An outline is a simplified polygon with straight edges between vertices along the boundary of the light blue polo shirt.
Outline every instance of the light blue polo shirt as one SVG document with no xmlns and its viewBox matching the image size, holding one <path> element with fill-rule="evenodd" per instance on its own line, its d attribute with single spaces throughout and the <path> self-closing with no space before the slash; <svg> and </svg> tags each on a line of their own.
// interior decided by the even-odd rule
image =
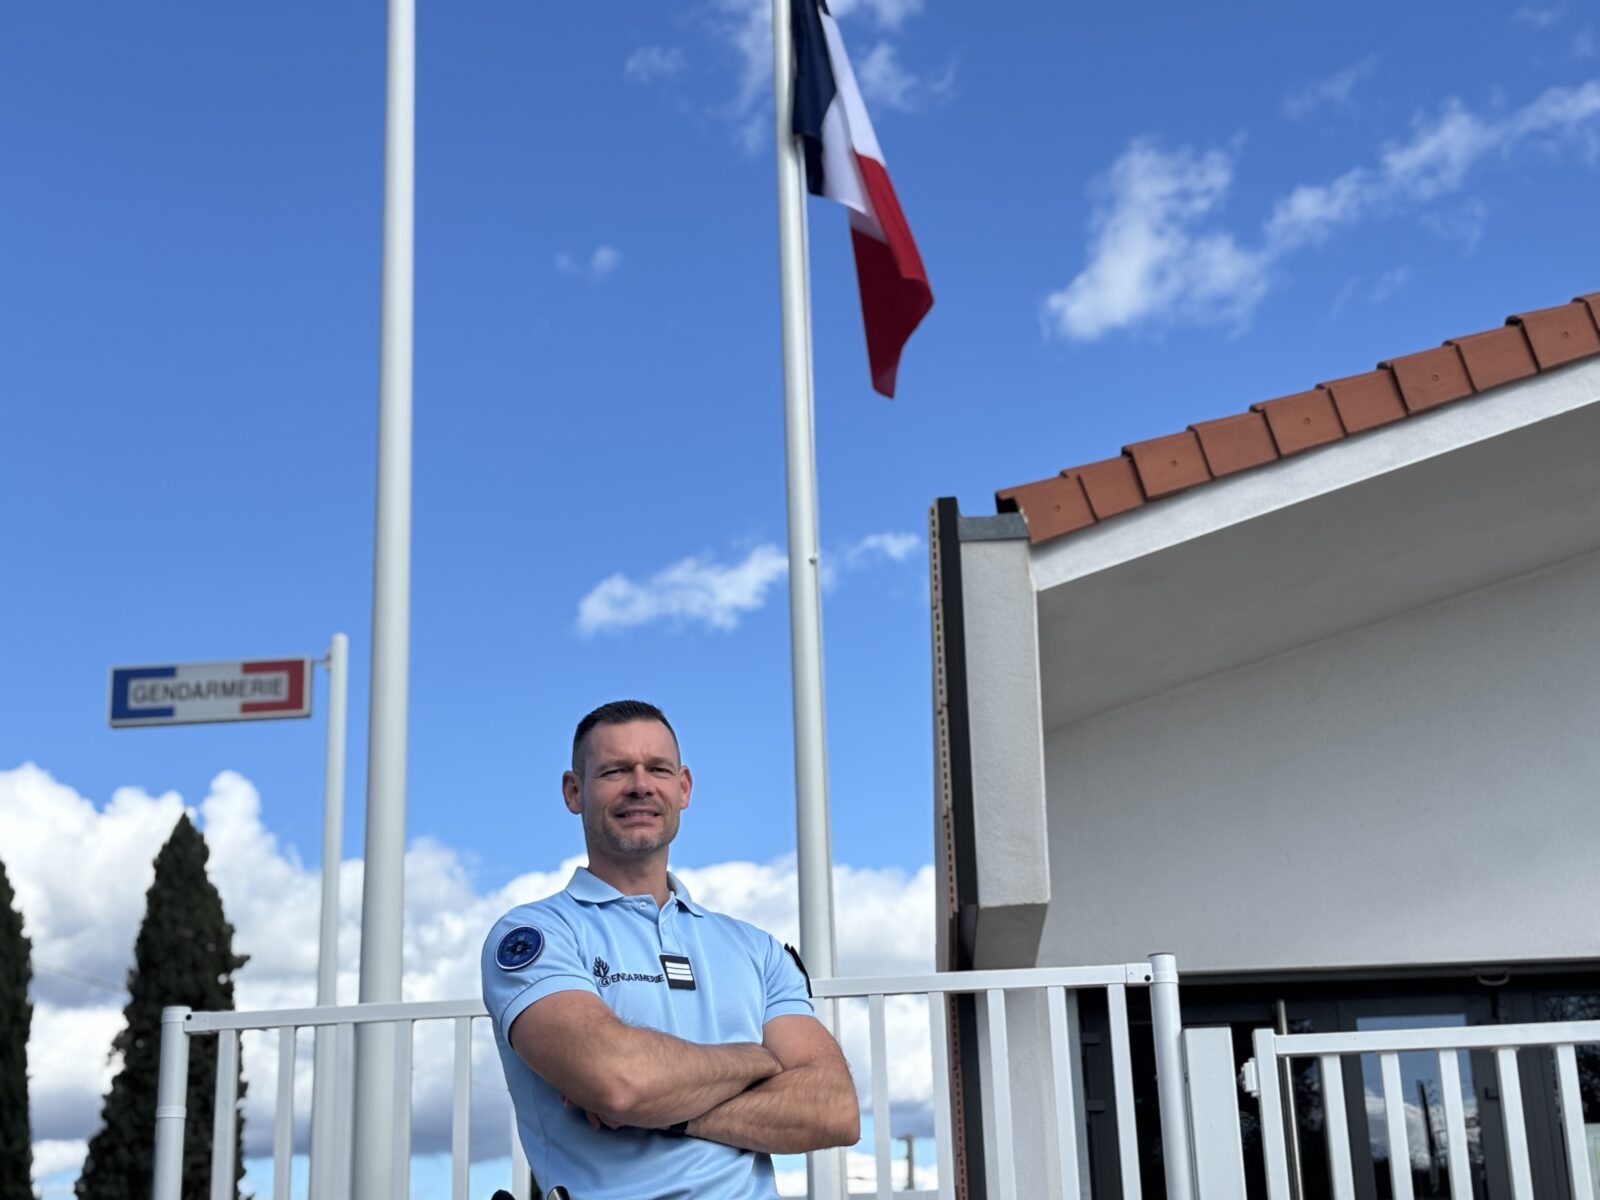
<svg viewBox="0 0 1600 1200">
<path fill-rule="evenodd" d="M 557 1091 L 525 1065 L 508 1043 L 508 1032 L 516 1017 L 535 1002 L 558 991 L 579 990 L 600 996 L 626 1024 L 659 1030 L 700 1044 L 762 1043 L 765 1023 L 779 1016 L 813 1013 L 805 978 L 788 952 L 772 936 L 751 925 L 696 905 L 680 881 L 668 873 L 672 895 L 660 909 L 652 896 L 626 896 L 581 867 L 563 892 L 511 910 L 492 928 L 482 951 L 482 987 L 525 1149 L 540 1187 L 565 1186 L 574 1200 L 764 1200 L 777 1196 L 771 1157 L 691 1137 L 677 1138 L 641 1129 L 592 1130 L 581 1110 L 564 1106 Z"/>
</svg>

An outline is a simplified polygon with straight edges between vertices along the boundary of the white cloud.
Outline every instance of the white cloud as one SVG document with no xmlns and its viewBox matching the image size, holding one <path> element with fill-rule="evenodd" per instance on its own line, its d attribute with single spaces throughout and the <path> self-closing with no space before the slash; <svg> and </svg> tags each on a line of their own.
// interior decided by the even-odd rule
<svg viewBox="0 0 1600 1200">
<path fill-rule="evenodd" d="M 739 69 L 734 95 L 723 112 L 733 122 L 736 141 L 749 153 L 767 143 L 771 123 L 772 55 L 770 0 L 712 0 L 712 23 L 719 37 L 732 50 Z M 865 58 L 851 55 L 866 100 L 888 107 L 910 111 L 924 100 L 947 96 L 954 84 L 954 63 L 935 75 L 921 76 L 907 71 L 899 64 L 895 45 L 881 38 Z M 925 0 L 833 0 L 829 10 L 841 23 L 865 21 L 886 34 L 896 34 L 908 20 L 922 12 Z"/>
<path fill-rule="evenodd" d="M 51 1139 L 36 1141 L 32 1144 L 32 1181 L 42 1200 L 64 1200 L 73 1195 L 70 1181 L 80 1174 L 88 1143 L 82 1139 L 63 1140 Z"/>
<path fill-rule="evenodd" d="M 1448 1134 L 1436 1085 L 1430 1079 L 1428 1089 L 1430 1096 L 1429 1112 L 1425 1113 L 1420 1103 L 1409 1099 L 1403 1102 L 1407 1154 L 1414 1170 L 1427 1170 L 1434 1164 L 1430 1146 L 1445 1146 Z M 1386 1108 L 1382 1092 L 1372 1090 L 1369 1084 L 1364 1090 L 1364 1101 L 1369 1127 L 1373 1132 L 1373 1148 L 1380 1163 L 1386 1164 L 1389 1150 Z M 1469 1087 L 1463 1095 L 1464 1121 L 1469 1139 L 1478 1143 L 1478 1116 L 1476 1098 Z"/>
<path fill-rule="evenodd" d="M 609 245 L 600 245 L 583 261 L 568 252 L 558 253 L 555 258 L 555 266 L 560 273 L 575 276 L 584 276 L 594 283 L 604 282 L 620 265 L 622 260 L 621 252 Z"/>
<path fill-rule="evenodd" d="M 1328 184 L 1299 186 L 1276 205 L 1265 227 L 1266 242 L 1278 254 L 1325 239 L 1338 228 L 1372 216 L 1422 206 L 1460 190 L 1470 172 L 1492 154 L 1507 155 L 1530 142 L 1553 154 L 1574 143 L 1586 149 L 1593 145 L 1595 118 L 1600 115 L 1600 79 L 1573 88 L 1552 88 L 1503 119 L 1494 120 L 1472 113 L 1457 101 L 1448 101 L 1437 114 L 1417 117 L 1410 137 L 1383 147 L 1376 167 L 1351 169 Z"/>
<path fill-rule="evenodd" d="M 603 245 L 596 248 L 591 256 L 589 267 L 591 278 L 600 281 L 606 278 L 617 269 L 621 262 L 621 254 L 615 247 Z"/>
<path fill-rule="evenodd" d="M 1487 160 L 1528 147 L 1552 159 L 1575 150 L 1586 162 L 1600 161 L 1600 78 L 1574 87 L 1554 87 L 1503 118 L 1479 116 L 1452 100 L 1434 114 L 1416 117 L 1409 137 L 1383 146 L 1374 165 L 1352 168 L 1325 183 L 1297 186 L 1275 203 L 1255 245 L 1243 243 L 1220 225 L 1219 214 L 1232 182 L 1233 157 L 1225 151 L 1165 150 L 1136 139 L 1098 184 L 1102 196 L 1091 223 L 1088 263 L 1066 287 L 1047 296 L 1042 311 L 1047 332 L 1085 342 L 1115 330 L 1159 321 L 1243 323 L 1268 291 L 1275 266 L 1285 257 L 1361 221 L 1416 210 L 1432 230 L 1472 247 L 1482 232 L 1484 209 L 1473 199 L 1451 211 L 1432 207 L 1463 189 L 1470 174 Z"/>
<path fill-rule="evenodd" d="M 843 20 L 858 12 L 869 15 L 880 28 L 897 29 L 910 17 L 919 14 L 925 6 L 924 0 L 834 0 L 830 5 L 830 11 L 838 18 Z"/>
<path fill-rule="evenodd" d="M 1401 266 L 1385 272 L 1374 282 L 1370 292 L 1371 301 L 1375 304 L 1382 303 L 1409 284 L 1412 273 L 1410 266 Z"/>
<path fill-rule="evenodd" d="M 1488 207 L 1481 200 L 1470 198 L 1456 205 L 1424 213 L 1420 219 L 1423 227 L 1444 240 L 1459 243 L 1468 254 L 1474 252 L 1481 241 L 1486 228 L 1488 217 Z"/>
<path fill-rule="evenodd" d="M 878 42 L 860 61 L 857 67 L 858 82 L 866 99 L 904 111 L 913 107 L 913 96 L 917 83 L 916 77 L 904 69 L 899 63 L 896 47 L 888 40 Z"/>
<path fill-rule="evenodd" d="M 1516 9 L 1512 15 L 1513 22 L 1528 25 L 1536 29 L 1544 29 L 1552 27 L 1564 18 L 1567 8 L 1565 3 L 1544 6 L 1534 5 L 1524 5 Z"/>
<path fill-rule="evenodd" d="M 1353 170 L 1324 185 L 1301 185 L 1277 203 L 1266 227 L 1267 242 L 1281 249 L 1321 240 L 1338 226 L 1352 221 L 1360 214 L 1365 203 L 1368 174 L 1365 170 Z"/>
<path fill-rule="evenodd" d="M 887 562 L 898 564 L 907 562 L 921 547 L 923 541 L 917 534 L 901 532 L 883 532 L 869 534 L 837 551 L 827 551 L 822 556 L 820 564 L 820 581 L 824 591 L 830 591 L 838 586 L 846 574 Z"/>
<path fill-rule="evenodd" d="M 652 46 L 640 46 L 629 55 L 624 64 L 624 77 L 631 82 L 645 84 L 677 76 L 682 73 L 687 64 L 683 51 L 677 47 Z"/>
<path fill-rule="evenodd" d="M 895 562 L 904 562 L 922 546 L 922 540 L 918 534 L 903 532 L 886 532 L 866 535 L 847 551 L 848 555 L 857 561 L 868 560 L 880 556 Z"/>
<path fill-rule="evenodd" d="M 683 559 L 640 582 L 619 573 L 604 579 L 579 601 L 578 628 L 584 634 L 619 631 L 664 620 L 677 623 L 698 623 L 718 630 L 733 630 L 742 617 L 763 607 L 770 588 L 787 574 L 787 558 L 781 549 L 768 543 L 755 546 L 742 561 L 726 565 L 702 556 Z"/>
<path fill-rule="evenodd" d="M 1268 288 L 1265 256 L 1241 247 L 1229 233 L 1196 228 L 1221 205 L 1232 180 L 1232 158 L 1221 150 L 1202 154 L 1186 149 L 1168 152 L 1150 143 L 1136 139 L 1100 183 L 1102 198 L 1093 219 L 1089 263 L 1071 283 L 1048 297 L 1043 308 L 1047 330 L 1075 340 L 1087 340 L 1158 317 L 1183 317 L 1199 321 L 1242 321 Z"/>
<path fill-rule="evenodd" d="M 1409 266 L 1402 265 L 1382 273 L 1370 282 L 1361 276 L 1352 276 L 1341 285 L 1330 306 L 1329 319 L 1335 318 L 1354 300 L 1360 299 L 1371 305 L 1382 304 L 1409 284 L 1413 272 Z"/>
<path fill-rule="evenodd" d="M 153 860 L 184 806 L 180 797 L 120 788 L 103 810 L 33 764 L 0 772 L 0 826 L 7 830 L 6 861 L 37 963 L 74 963 L 85 972 L 112 980 L 126 977 Z M 252 958 L 236 977 L 236 1004 L 241 1011 L 308 1005 L 314 1001 L 319 877 L 261 823 L 261 798 L 247 778 L 224 770 L 195 812 L 211 851 L 209 870 L 236 930 L 234 947 Z M 36 1178 L 46 1196 L 67 1196 L 114 1068 L 107 1055 L 125 999 L 90 986 L 36 973 L 29 1053 Z M 541 868 L 485 888 L 473 882 L 455 849 L 418 839 L 407 852 L 403 995 L 410 1001 L 471 998 L 479 994 L 478 959 L 483 934 L 506 909 L 562 888 L 578 859 L 540 864 Z M 933 969 L 934 872 L 835 866 L 840 975 L 912 974 Z M 676 868 L 699 901 L 766 928 L 782 940 L 797 942 L 796 870 L 793 858 L 767 863 L 736 862 Z M 414 1053 L 414 1151 L 423 1154 L 448 1150 L 453 1049 L 447 1022 L 418 1025 Z M 890 1030 L 894 1074 L 890 1099 L 913 1120 L 928 1107 L 926 1012 L 895 1011 Z M 473 1153 L 481 1159 L 503 1155 L 508 1113 L 491 1039 L 480 1022 L 474 1038 Z M 247 1157 L 269 1152 L 277 1077 L 276 1039 L 263 1033 L 242 1038 L 247 1095 L 244 1106 Z M 362 868 L 358 859 L 341 864 L 338 995 L 343 1004 L 356 1000 Z M 310 1097 L 310 1036 L 302 1034 L 296 1080 L 296 1146 L 305 1148 Z M 864 1020 L 846 1011 L 843 1042 L 863 1087 L 868 1075 Z"/>
<path fill-rule="evenodd" d="M 955 69 L 953 61 L 937 74 L 923 75 L 906 70 L 900 63 L 896 46 L 888 40 L 879 40 L 867 54 L 855 63 L 857 77 L 864 99 L 870 104 L 905 112 L 917 111 L 928 103 L 947 99 L 954 87 Z"/>
<path fill-rule="evenodd" d="M 1418 117 L 1411 138 L 1386 147 L 1380 157 L 1381 168 L 1371 186 L 1374 195 L 1368 197 L 1369 205 L 1392 196 L 1426 201 L 1459 188 L 1468 170 L 1489 150 L 1505 140 L 1505 133 L 1451 100 L 1436 117 Z"/>
<path fill-rule="evenodd" d="M 1328 319 L 1336 318 L 1344 309 L 1360 289 L 1363 281 L 1360 276 L 1352 276 L 1344 281 L 1336 293 L 1330 306 Z"/>
<path fill-rule="evenodd" d="M 579 602 L 577 626 L 581 634 L 612 633 L 659 622 L 681 625 L 697 624 L 723 631 L 735 630 L 743 617 L 764 607 L 774 585 L 787 576 L 787 554 L 775 544 L 763 543 L 752 548 L 742 560 L 725 564 L 702 555 L 683 559 L 641 581 L 617 572 L 593 587 Z M 885 532 L 868 535 L 838 551 L 824 552 L 820 565 L 821 585 L 828 590 L 837 585 L 844 573 L 884 562 L 903 563 L 922 546 L 916 533 Z"/>
<path fill-rule="evenodd" d="M 734 122 L 737 139 L 747 152 L 753 152 L 763 144 L 770 121 L 770 95 L 772 84 L 771 9 L 767 0 L 713 0 L 713 23 L 718 34 L 733 52 L 738 68 L 735 94 L 725 107 L 725 114 Z"/>
<path fill-rule="evenodd" d="M 1292 119 L 1300 119 L 1323 107 L 1347 107 L 1356 87 L 1375 73 L 1377 62 L 1377 54 L 1371 54 L 1357 62 L 1325 78 L 1305 85 L 1286 96 L 1283 102 L 1284 114 Z"/>
</svg>

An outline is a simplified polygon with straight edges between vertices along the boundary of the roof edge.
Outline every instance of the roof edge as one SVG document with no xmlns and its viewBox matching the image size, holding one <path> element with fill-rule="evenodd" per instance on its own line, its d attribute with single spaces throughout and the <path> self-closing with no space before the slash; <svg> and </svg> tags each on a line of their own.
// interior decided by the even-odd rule
<svg viewBox="0 0 1600 1200">
<path fill-rule="evenodd" d="M 1125 563 L 1501 435 L 1600 403 L 1600 359 L 1591 358 L 1449 406 L 1425 421 L 1407 422 L 1368 436 L 1347 437 L 1314 453 L 1276 462 L 1271 470 L 1246 472 L 1178 496 L 1164 504 L 1144 506 L 1123 520 L 1096 524 L 1073 537 L 1032 546 L 1033 576 L 1038 593 Z"/>
<path fill-rule="evenodd" d="M 1027 540 L 1029 536 L 1028 524 L 1022 514 L 1013 510 L 993 516 L 968 516 L 958 515 L 957 527 L 959 540 L 964 543 L 969 542 L 1005 540 Z"/>
<path fill-rule="evenodd" d="M 1600 355 L 1600 291 L 1578 296 L 1568 304 L 1511 315 L 1501 327 L 1449 339 L 1434 349 L 1384 360 L 1372 371 L 1317 384 L 1313 389 L 1254 404 L 1245 412 L 1192 424 L 1185 431 L 1124 446 L 1120 456 L 1064 469 L 1053 477 L 1002 489 L 995 494 L 997 513 L 1020 513 L 1034 546 L 1090 530 L 1111 518 L 1161 500 L 1385 426 Z"/>
</svg>

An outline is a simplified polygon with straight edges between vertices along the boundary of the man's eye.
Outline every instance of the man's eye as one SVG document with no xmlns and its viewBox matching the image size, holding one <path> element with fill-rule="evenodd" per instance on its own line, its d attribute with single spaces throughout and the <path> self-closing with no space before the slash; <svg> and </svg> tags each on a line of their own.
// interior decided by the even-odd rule
<svg viewBox="0 0 1600 1200">
<path fill-rule="evenodd" d="M 653 772 L 658 775 L 669 776 L 674 774 L 673 768 L 666 766 L 658 766 L 653 768 Z"/>
</svg>

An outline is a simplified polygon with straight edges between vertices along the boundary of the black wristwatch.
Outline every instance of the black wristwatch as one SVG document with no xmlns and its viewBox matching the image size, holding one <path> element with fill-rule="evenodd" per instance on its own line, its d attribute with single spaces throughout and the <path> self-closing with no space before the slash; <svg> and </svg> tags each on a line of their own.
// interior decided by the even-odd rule
<svg viewBox="0 0 1600 1200">
<path fill-rule="evenodd" d="M 680 1138 L 686 1136 L 688 1123 L 688 1119 L 667 1127 L 661 1128 L 659 1132 L 667 1136 Z"/>
</svg>

